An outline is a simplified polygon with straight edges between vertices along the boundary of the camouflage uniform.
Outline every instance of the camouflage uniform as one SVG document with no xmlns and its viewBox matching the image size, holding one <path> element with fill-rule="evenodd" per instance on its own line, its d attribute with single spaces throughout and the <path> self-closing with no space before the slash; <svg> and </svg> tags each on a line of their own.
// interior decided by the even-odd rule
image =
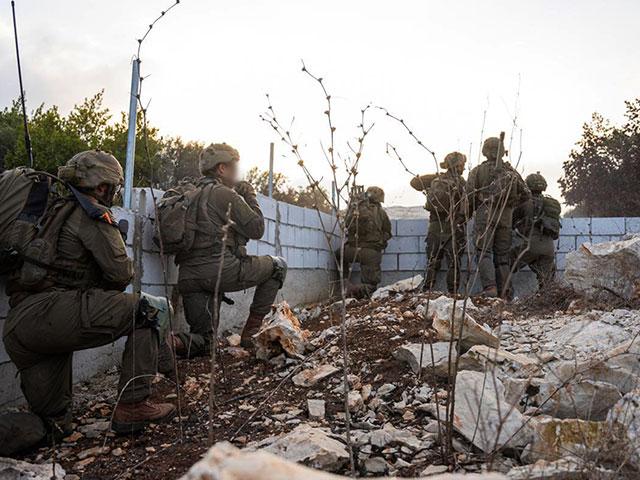
<svg viewBox="0 0 640 480">
<path fill-rule="evenodd" d="M 526 182 L 532 192 L 532 197 L 514 210 L 513 221 L 517 234 L 518 244 L 512 248 L 511 255 L 512 263 L 516 271 L 528 265 L 536 275 L 539 287 L 542 288 L 550 282 L 555 276 L 556 271 L 555 252 L 555 240 L 543 226 L 542 218 L 544 214 L 544 202 L 554 202 L 556 208 L 560 211 L 560 205 L 556 200 L 543 195 L 542 191 L 546 189 L 546 182 L 543 177 L 538 174 L 528 176 Z"/>
<path fill-rule="evenodd" d="M 510 252 L 512 240 L 512 220 L 513 208 L 527 200 L 531 195 L 519 174 L 506 161 L 500 170 L 496 165 L 497 154 L 504 155 L 504 147 L 498 138 L 493 137 L 486 140 L 483 146 L 483 153 L 487 159 L 470 172 L 467 183 L 467 187 L 470 209 L 475 212 L 474 221 L 474 240 L 476 251 L 476 259 L 483 289 L 486 293 L 495 290 L 501 296 L 509 294 L 509 287 L 506 283 L 510 275 Z"/>
<path fill-rule="evenodd" d="M 379 187 L 369 187 L 366 194 L 365 198 L 354 204 L 354 208 L 347 214 L 346 223 L 349 227 L 347 241 L 344 248 L 343 263 L 343 272 L 346 277 L 353 263 L 359 263 L 361 272 L 361 285 L 350 292 L 357 296 L 366 296 L 374 292 L 381 280 L 381 271 L 382 253 L 391 237 L 391 223 L 381 204 L 384 200 L 384 192 Z M 336 253 L 337 259 L 341 257 L 339 249 Z"/>
<path fill-rule="evenodd" d="M 182 296 L 186 319 L 191 332 L 176 335 L 191 357 L 209 352 L 213 332 L 217 331 L 218 319 L 213 317 L 214 307 L 214 295 L 221 262 L 222 266 L 219 289 L 219 293 L 239 291 L 256 287 L 247 324 L 248 331 L 243 333 L 246 338 L 257 331 L 263 317 L 269 312 L 278 291 L 282 286 L 286 269 L 285 261 L 277 257 L 247 255 L 245 244 L 250 239 L 261 239 L 265 229 L 264 219 L 253 188 L 245 182 L 240 182 L 233 190 L 211 176 L 204 176 L 197 185 L 202 189 L 201 195 L 207 195 L 206 207 L 208 227 L 203 231 L 196 232 L 193 249 L 177 256 L 175 261 L 179 266 L 178 288 Z M 227 221 L 227 212 L 232 223 L 223 247 L 223 228 Z M 238 154 L 234 149 L 234 159 Z M 209 172 L 203 168 L 203 173 Z"/>
<path fill-rule="evenodd" d="M 466 242 L 466 209 L 465 182 L 461 174 L 467 157 L 458 152 L 448 154 L 441 166 L 449 170 L 434 179 L 427 191 L 427 209 L 430 213 L 429 224 L 426 242 L 427 254 L 428 259 L 424 289 L 429 290 L 435 286 L 437 273 L 440 268 L 443 258 L 447 259 L 448 268 L 446 281 L 448 290 L 451 294 L 457 291 L 460 281 L 460 259 L 464 253 Z"/>
<path fill-rule="evenodd" d="M 72 399 L 72 366 L 73 352 L 109 344 L 127 335 L 118 390 L 123 392 L 119 402 L 131 404 L 143 401 L 149 396 L 152 377 L 156 374 L 158 342 L 158 331 L 148 322 L 139 321 L 139 295 L 123 293 L 133 276 L 132 261 L 128 258 L 122 237 L 108 209 L 87 194 L 86 198 L 100 215 L 93 219 L 74 197 L 65 200 L 55 215 L 68 215 L 60 228 L 53 267 L 38 286 L 26 288 L 22 285 L 18 273 L 10 282 L 8 288 L 11 308 L 4 326 L 3 339 L 7 352 L 19 371 L 22 390 L 33 412 L 64 430 L 70 428 Z"/>
</svg>

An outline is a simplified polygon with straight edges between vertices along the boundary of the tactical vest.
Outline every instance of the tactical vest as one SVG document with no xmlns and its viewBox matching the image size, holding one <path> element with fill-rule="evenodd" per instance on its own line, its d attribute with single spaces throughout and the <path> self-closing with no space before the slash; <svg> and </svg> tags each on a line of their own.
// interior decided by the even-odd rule
<svg viewBox="0 0 640 480">
<path fill-rule="evenodd" d="M 497 207 L 502 207 L 511 208 L 516 207 L 520 197 L 520 191 L 522 187 L 522 182 L 517 173 L 511 167 L 504 165 L 499 169 L 495 164 L 495 162 L 487 160 L 477 167 L 478 191 L 476 194 L 482 202 L 490 202 Z"/>
<path fill-rule="evenodd" d="M 347 218 L 349 244 L 370 248 L 382 248 L 384 234 L 383 229 L 381 206 L 366 199 L 358 201 L 357 205 L 354 210 Z"/>
<path fill-rule="evenodd" d="M 439 218 L 447 218 L 452 211 L 456 212 L 461 210 L 461 201 L 464 194 L 464 185 L 463 180 L 460 176 L 447 172 L 433 180 L 427 194 L 426 204 L 425 208 Z"/>
<path fill-rule="evenodd" d="M 518 230 L 524 235 L 537 234 L 549 237 L 555 240 L 559 237 L 561 226 L 560 217 L 561 211 L 561 207 L 558 201 L 549 196 L 537 194 L 532 196 L 530 201 L 525 207 L 524 216 L 517 226 Z"/>
</svg>

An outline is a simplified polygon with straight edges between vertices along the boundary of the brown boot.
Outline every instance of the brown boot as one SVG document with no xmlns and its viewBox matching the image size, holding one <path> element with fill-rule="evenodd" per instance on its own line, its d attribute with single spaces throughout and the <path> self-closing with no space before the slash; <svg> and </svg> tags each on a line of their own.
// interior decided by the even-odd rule
<svg viewBox="0 0 640 480">
<path fill-rule="evenodd" d="M 168 342 L 172 349 L 175 354 L 179 356 L 183 356 L 187 355 L 187 348 L 181 338 L 177 335 L 173 333 L 169 333 L 168 338 Z"/>
<path fill-rule="evenodd" d="M 497 298 L 498 296 L 498 292 L 497 287 L 493 286 L 495 287 L 490 287 L 486 288 L 481 292 L 481 296 L 487 298 Z"/>
<path fill-rule="evenodd" d="M 241 340 L 240 345 L 244 348 L 253 348 L 253 335 L 257 333 L 261 326 L 264 315 L 259 315 L 250 313 L 241 334 Z"/>
<path fill-rule="evenodd" d="M 148 400 L 129 404 L 125 403 L 120 403 L 115 410 L 112 423 L 112 429 L 119 434 L 129 434 L 141 430 L 151 423 L 159 423 L 168 421 L 173 418 L 176 412 L 176 407 L 170 403 L 154 403 Z"/>
</svg>

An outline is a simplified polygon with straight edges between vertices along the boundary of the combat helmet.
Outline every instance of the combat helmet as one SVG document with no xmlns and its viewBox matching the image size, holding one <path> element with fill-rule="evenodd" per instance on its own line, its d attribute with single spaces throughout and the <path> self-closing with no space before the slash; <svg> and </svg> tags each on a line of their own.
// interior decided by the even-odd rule
<svg viewBox="0 0 640 480">
<path fill-rule="evenodd" d="M 489 137 L 484 141 L 482 149 L 482 153 L 486 158 L 491 159 L 501 158 L 505 153 L 505 148 L 503 143 L 500 138 L 496 137 Z"/>
<path fill-rule="evenodd" d="M 383 203 L 384 201 L 385 194 L 382 188 L 375 186 L 371 186 L 367 188 L 366 193 L 367 197 L 371 200 L 378 203 Z"/>
<path fill-rule="evenodd" d="M 95 188 L 102 184 L 106 184 L 116 186 L 122 185 L 124 181 L 123 170 L 117 159 L 111 154 L 107 152 L 99 150 L 89 150 L 78 153 L 74 156 L 63 166 L 59 167 L 58 172 L 58 176 L 63 180 L 68 182 L 75 187 L 88 189 Z"/>
<path fill-rule="evenodd" d="M 444 169 L 453 169 L 461 164 L 465 164 L 467 160 L 466 156 L 459 152 L 455 151 L 446 155 L 444 159 L 440 164 L 440 167 Z"/>
<path fill-rule="evenodd" d="M 545 191 L 547 187 L 547 183 L 544 177 L 539 173 L 541 172 L 536 172 L 531 174 L 527 176 L 525 180 L 526 184 L 531 191 L 536 192 L 541 192 Z"/>
<path fill-rule="evenodd" d="M 239 153 L 236 149 L 225 143 L 218 143 L 216 144 L 211 144 L 200 153 L 199 160 L 199 166 L 201 174 L 204 175 L 213 171 L 218 164 L 223 163 L 231 163 L 240 161 Z"/>
</svg>

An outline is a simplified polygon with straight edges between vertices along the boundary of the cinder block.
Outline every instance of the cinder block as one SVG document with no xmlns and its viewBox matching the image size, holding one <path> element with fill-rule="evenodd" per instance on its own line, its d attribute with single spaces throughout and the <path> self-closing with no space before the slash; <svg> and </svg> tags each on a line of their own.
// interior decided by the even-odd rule
<svg viewBox="0 0 640 480">
<path fill-rule="evenodd" d="M 398 254 L 383 254 L 381 265 L 381 269 L 384 271 L 398 271 Z"/>
<path fill-rule="evenodd" d="M 564 271 L 565 270 L 566 262 L 566 254 L 564 253 L 558 253 L 556 256 L 556 269 L 560 271 Z"/>
<path fill-rule="evenodd" d="M 336 270 L 336 264 L 334 256 L 331 252 L 327 251 L 318 251 L 318 267 L 323 269 Z"/>
<path fill-rule="evenodd" d="M 273 199 L 263 195 L 259 194 L 258 193 L 257 197 L 260 208 L 265 218 L 272 220 L 276 220 L 276 206 L 277 202 Z"/>
<path fill-rule="evenodd" d="M 612 240 L 612 237 L 608 235 L 594 235 L 591 242 L 592 244 L 596 244 L 608 242 Z"/>
<path fill-rule="evenodd" d="M 143 261 L 143 273 L 141 281 L 144 284 L 165 284 L 163 265 L 158 254 L 145 254 L 142 259 Z M 168 285 L 177 283 L 178 273 L 178 268 L 175 264 L 172 257 L 166 257 L 165 265 Z"/>
<path fill-rule="evenodd" d="M 427 221 L 420 219 L 397 219 L 397 236 L 425 236 L 427 232 Z"/>
<path fill-rule="evenodd" d="M 582 245 L 586 243 L 592 243 L 592 236 L 581 235 L 576 237 L 576 249 L 580 247 Z"/>
<path fill-rule="evenodd" d="M 318 268 L 318 251 L 315 249 L 306 249 L 303 253 L 303 267 L 305 268 L 314 269 Z"/>
<path fill-rule="evenodd" d="M 275 250 L 275 246 L 265 242 L 261 240 L 259 240 L 255 243 L 257 243 L 257 254 L 260 255 L 269 255 L 273 256 L 276 254 Z"/>
<path fill-rule="evenodd" d="M 129 225 L 128 224 L 127 239 L 126 244 L 131 246 L 133 238 L 134 218 L 134 212 L 126 210 L 120 207 L 115 207 L 111 210 L 117 223 L 121 220 L 127 220 Z"/>
<path fill-rule="evenodd" d="M 293 247 L 289 247 L 286 251 L 286 255 L 285 257 L 287 261 L 289 268 L 304 268 L 304 251 L 305 250 Z"/>
<path fill-rule="evenodd" d="M 574 251 L 576 248 L 576 236 L 560 236 L 557 242 L 557 251 L 560 252 L 565 253 L 570 251 Z"/>
<path fill-rule="evenodd" d="M 289 204 L 282 202 L 278 201 L 276 204 L 276 215 L 281 223 L 287 223 L 288 217 L 288 210 Z"/>
<path fill-rule="evenodd" d="M 296 246 L 296 227 L 290 226 L 292 225 L 287 225 L 281 224 L 279 229 L 280 235 L 280 242 L 282 246 Z"/>
<path fill-rule="evenodd" d="M 561 235 L 589 235 L 590 233 L 591 218 L 562 218 L 561 220 L 562 226 L 561 231 Z"/>
<path fill-rule="evenodd" d="M 398 255 L 398 269 L 402 271 L 415 271 L 419 273 L 425 269 L 426 261 L 426 254 L 402 254 L 402 253 Z"/>
<path fill-rule="evenodd" d="M 287 222 L 289 225 L 300 226 L 304 226 L 304 213 L 305 209 L 294 205 L 288 205 L 288 215 Z"/>
<path fill-rule="evenodd" d="M 321 224 L 320 228 L 324 230 L 329 233 L 334 233 L 338 231 L 336 226 L 337 222 L 336 216 L 322 212 L 320 214 Z"/>
<path fill-rule="evenodd" d="M 248 256 L 249 255 L 256 255 L 258 254 L 257 241 L 250 241 L 246 247 Z"/>
<path fill-rule="evenodd" d="M 304 226 L 308 228 L 320 229 L 321 227 L 320 213 L 317 210 L 305 208 L 304 211 Z"/>
<path fill-rule="evenodd" d="M 397 235 L 397 220 L 393 219 L 390 220 L 391 226 L 391 232 L 394 237 Z"/>
<path fill-rule="evenodd" d="M 384 253 L 417 253 L 421 251 L 420 244 L 420 237 L 416 236 L 409 237 L 395 237 L 390 240 Z"/>
<path fill-rule="evenodd" d="M 639 234 L 640 232 L 640 217 L 630 217 L 625 219 L 625 233 L 630 234 Z"/>
<path fill-rule="evenodd" d="M 625 219 L 621 217 L 612 217 L 610 218 L 592 218 L 591 223 L 591 233 L 594 235 L 625 235 Z"/>
</svg>

